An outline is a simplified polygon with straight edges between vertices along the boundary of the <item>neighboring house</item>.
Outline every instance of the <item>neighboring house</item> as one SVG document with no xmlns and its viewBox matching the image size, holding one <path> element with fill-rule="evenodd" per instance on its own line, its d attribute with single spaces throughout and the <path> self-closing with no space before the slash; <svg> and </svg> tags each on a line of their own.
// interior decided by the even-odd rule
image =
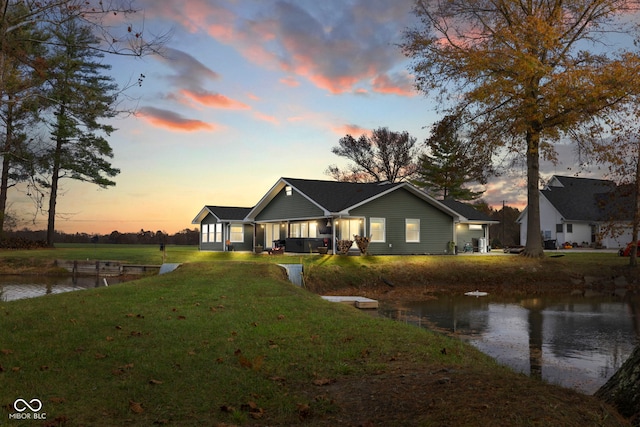
<svg viewBox="0 0 640 427">
<path fill-rule="evenodd" d="M 201 250 L 228 250 L 218 243 L 234 233 L 224 234 L 227 227 L 243 228 L 245 237 L 237 244 L 231 239 L 235 250 L 250 250 L 258 244 L 267 250 L 284 245 L 286 251 L 302 253 L 317 252 L 319 247 L 325 247 L 334 252 L 335 243 L 339 240 L 354 240 L 354 235 L 370 237 L 368 252 L 372 254 L 441 254 L 450 252 L 450 242 L 463 242 L 466 237 L 458 241 L 456 224 L 467 227 L 476 223 L 475 214 L 470 218 L 433 198 L 409 183 L 359 183 L 281 178 L 276 183 L 253 208 L 229 208 L 206 206 L 192 222 L 201 225 Z M 459 231 L 470 238 L 477 236 L 466 231 Z M 247 239 L 247 234 L 252 234 L 252 244 Z M 210 236 L 214 226 L 214 237 Z M 354 242 L 352 249 L 358 250 Z M 489 234 L 481 234 L 488 239 Z"/>
<path fill-rule="evenodd" d="M 624 247 L 631 239 L 629 221 L 631 217 L 628 200 L 620 196 L 620 189 L 614 182 L 607 180 L 561 176 L 554 175 L 540 192 L 540 225 L 545 248 L 550 249 L 561 246 L 566 243 L 612 248 Z M 527 209 L 525 209 L 518 219 L 522 245 L 526 244 L 527 234 Z M 614 227 L 618 232 L 611 232 Z"/>
<path fill-rule="evenodd" d="M 200 225 L 200 242 L 199 246 L 201 250 L 222 251 L 228 251 L 232 250 L 243 251 L 253 251 L 254 229 L 253 224 L 245 220 L 245 218 L 252 208 L 238 207 L 205 206 L 194 219 L 191 223 Z"/>
<path fill-rule="evenodd" d="M 485 252 L 490 250 L 490 244 L 489 228 L 491 224 L 497 224 L 500 222 L 493 219 L 488 215 L 476 209 L 471 205 L 451 199 L 446 199 L 441 202 L 458 213 L 462 217 L 456 226 L 456 236 L 455 243 L 459 252 L 464 250 L 464 248 L 470 246 L 474 251 Z"/>
</svg>

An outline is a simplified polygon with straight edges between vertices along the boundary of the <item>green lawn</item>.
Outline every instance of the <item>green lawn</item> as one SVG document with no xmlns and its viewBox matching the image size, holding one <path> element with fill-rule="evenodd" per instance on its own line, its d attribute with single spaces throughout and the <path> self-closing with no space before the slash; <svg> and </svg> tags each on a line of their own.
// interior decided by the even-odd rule
<svg viewBox="0 0 640 427">
<path fill-rule="evenodd" d="M 46 426 L 173 425 L 332 425 L 344 415 L 342 401 L 324 387 L 367 383 L 408 402 L 416 395 L 409 386 L 389 391 L 382 378 L 400 379 L 401 385 L 419 373 L 429 379 L 417 383 L 421 390 L 438 387 L 428 410 L 404 414 L 403 403 L 392 408 L 402 420 L 388 425 L 474 425 L 493 419 L 492 425 L 531 425 L 531 418 L 539 425 L 619 425 L 615 415 L 594 399 L 510 372 L 463 342 L 421 329 L 372 316 L 348 306 L 326 302 L 315 294 L 286 282 L 282 270 L 272 264 L 280 262 L 303 262 L 310 275 L 326 281 L 375 277 L 382 268 L 391 271 L 419 264 L 433 271 L 474 269 L 497 275 L 515 268 L 536 269 L 539 264 L 516 257 L 400 257 L 278 256 L 205 253 L 186 247 L 167 247 L 166 261 L 184 264 L 171 274 L 148 277 L 114 286 L 9 302 L 0 302 L 0 425 L 33 426 L 34 421 L 9 419 L 15 399 L 40 399 L 47 417 Z M 162 262 L 158 247 L 87 245 L 63 247 L 52 250 L 0 252 L 0 265 L 5 271 L 18 265 L 47 265 L 54 259 L 109 259 L 149 264 Z M 432 377 L 440 372 L 453 379 L 445 391 Z M 473 402 L 493 400 L 491 412 L 479 411 Z M 620 259 L 596 261 L 619 268 Z M 553 265 L 574 264 L 569 257 Z"/>
</svg>

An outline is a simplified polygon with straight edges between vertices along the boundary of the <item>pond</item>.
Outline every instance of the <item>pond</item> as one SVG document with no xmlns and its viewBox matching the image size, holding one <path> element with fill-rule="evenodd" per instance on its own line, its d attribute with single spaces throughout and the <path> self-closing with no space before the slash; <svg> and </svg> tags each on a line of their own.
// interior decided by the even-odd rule
<svg viewBox="0 0 640 427">
<path fill-rule="evenodd" d="M 0 301 L 10 301 L 19 299 L 36 297 L 46 295 L 98 287 L 105 286 L 105 278 L 96 276 L 87 277 L 75 276 L 40 276 L 18 275 L 0 275 Z M 120 283 L 125 280 L 116 277 L 106 277 L 108 285 Z"/>
<path fill-rule="evenodd" d="M 381 315 L 415 325 L 446 332 L 466 341 L 486 354 L 517 371 L 591 395 L 611 377 L 631 353 L 635 345 L 640 343 L 640 296 L 607 296 L 601 295 L 587 296 L 579 295 L 505 299 L 490 295 L 485 297 L 453 296 L 442 296 L 434 300 L 406 303 L 396 306 L 384 306 L 379 310 Z"/>
</svg>

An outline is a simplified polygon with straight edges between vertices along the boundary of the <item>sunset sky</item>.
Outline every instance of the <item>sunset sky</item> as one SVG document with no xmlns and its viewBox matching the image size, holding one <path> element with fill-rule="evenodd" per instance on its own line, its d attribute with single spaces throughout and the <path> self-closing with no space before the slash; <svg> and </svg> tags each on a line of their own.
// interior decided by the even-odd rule
<svg viewBox="0 0 640 427">
<path fill-rule="evenodd" d="M 144 75 L 143 86 L 128 89 L 126 103 L 137 114 L 112 121 L 117 130 L 109 139 L 115 153 L 112 165 L 121 170 L 114 187 L 104 190 L 92 185 L 64 181 L 58 208 L 57 229 L 66 232 L 108 233 L 118 231 L 161 230 L 170 233 L 193 227 L 191 221 L 205 204 L 253 207 L 280 177 L 332 179 L 324 173 L 329 164 L 346 165 L 345 161 L 330 151 L 346 133 L 356 136 L 382 126 L 394 131 L 407 131 L 421 142 L 428 136 L 428 129 L 437 118 L 433 101 L 415 92 L 408 62 L 399 48 L 403 30 L 416 22 L 411 12 L 412 0 L 259 0 L 137 0 L 134 5 L 144 10 L 144 36 L 172 31 L 164 56 L 148 56 L 141 59 L 114 57 L 104 59 L 113 66 L 112 74 L 121 86 Z M 522 206 L 526 198 L 522 171 L 517 170 L 510 176 L 492 180 L 483 198 L 492 206 Z M 34 207 L 16 191 L 11 195 L 11 209 L 25 221 L 20 225 L 44 229 L 43 222 L 31 223 Z M 545 170 L 547 174 L 568 174 L 568 162 Z M 565 158 L 571 160 L 571 150 L 565 147 Z"/>
</svg>

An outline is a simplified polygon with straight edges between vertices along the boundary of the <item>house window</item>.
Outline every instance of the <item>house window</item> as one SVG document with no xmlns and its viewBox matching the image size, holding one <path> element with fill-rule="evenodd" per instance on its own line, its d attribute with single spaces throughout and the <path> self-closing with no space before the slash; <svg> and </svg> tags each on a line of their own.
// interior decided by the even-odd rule
<svg viewBox="0 0 640 427">
<path fill-rule="evenodd" d="M 562 233 L 563 231 L 563 224 L 559 223 L 561 224 L 556 224 L 556 232 L 558 233 Z"/>
<path fill-rule="evenodd" d="M 573 232 L 573 228 L 571 223 L 567 223 L 566 225 L 567 229 L 567 233 L 571 233 Z"/>
<path fill-rule="evenodd" d="M 291 196 L 292 194 L 292 187 L 288 185 L 285 188 L 286 197 L 287 196 Z"/>
<path fill-rule="evenodd" d="M 406 219 L 405 222 L 406 242 L 420 242 L 420 219 Z"/>
<path fill-rule="evenodd" d="M 216 223 L 215 226 L 215 239 L 209 241 L 222 242 L 222 229 L 223 227 L 221 223 Z"/>
<path fill-rule="evenodd" d="M 289 229 L 289 236 L 292 238 L 313 238 L 317 237 L 317 222 L 299 222 L 297 223 L 291 223 Z"/>
<path fill-rule="evenodd" d="M 244 242 L 244 228 L 242 224 L 231 224 L 230 227 L 230 241 L 233 242 Z"/>
<path fill-rule="evenodd" d="M 208 224 L 202 224 L 201 235 L 202 242 L 206 242 L 205 243 L 209 240 L 207 238 L 208 236 Z"/>
<path fill-rule="evenodd" d="M 370 218 L 370 232 L 371 242 L 385 242 L 385 218 Z"/>
</svg>

